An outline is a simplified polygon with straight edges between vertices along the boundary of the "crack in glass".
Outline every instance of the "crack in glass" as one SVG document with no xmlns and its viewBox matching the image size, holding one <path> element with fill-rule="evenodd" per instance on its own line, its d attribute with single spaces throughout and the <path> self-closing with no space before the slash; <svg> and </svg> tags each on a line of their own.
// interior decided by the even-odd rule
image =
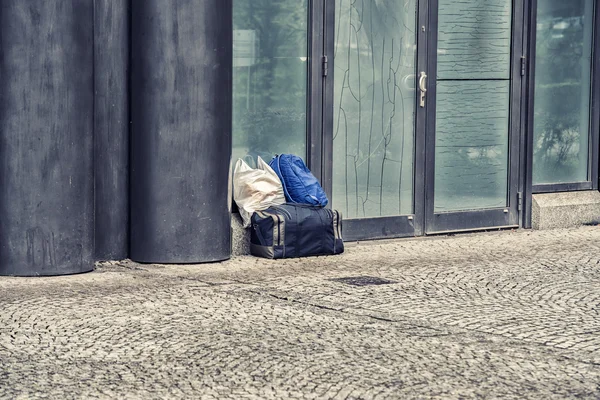
<svg viewBox="0 0 600 400">
<path fill-rule="evenodd" d="M 334 113 L 333 206 L 342 211 L 346 218 L 355 218 L 404 215 L 413 213 L 413 182 L 415 95 L 416 29 L 416 5 L 414 0 L 401 1 L 393 0 L 336 0 L 336 22 L 334 60 Z"/>
</svg>

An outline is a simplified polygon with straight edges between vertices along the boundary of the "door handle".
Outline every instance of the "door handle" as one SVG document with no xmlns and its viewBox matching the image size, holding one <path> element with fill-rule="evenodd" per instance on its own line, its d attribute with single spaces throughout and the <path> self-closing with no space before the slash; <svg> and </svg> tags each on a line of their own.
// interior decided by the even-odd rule
<svg viewBox="0 0 600 400">
<path fill-rule="evenodd" d="M 420 96 L 420 107 L 423 108 L 425 107 L 425 98 L 427 90 L 426 85 L 427 74 L 423 71 L 421 71 L 420 74 L 419 82 Z"/>
</svg>

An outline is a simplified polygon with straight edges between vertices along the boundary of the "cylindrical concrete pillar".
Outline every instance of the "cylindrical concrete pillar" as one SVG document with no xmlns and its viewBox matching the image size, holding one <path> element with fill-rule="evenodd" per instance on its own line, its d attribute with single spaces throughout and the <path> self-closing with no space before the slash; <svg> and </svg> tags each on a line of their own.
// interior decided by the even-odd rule
<svg viewBox="0 0 600 400">
<path fill-rule="evenodd" d="M 93 0 L 1 0 L 0 5 L 0 275 L 59 275 L 93 270 L 94 239 L 93 212 Z"/>
<path fill-rule="evenodd" d="M 231 0 L 134 0 L 132 4 L 132 130 L 131 189 L 131 259 L 142 262 L 179 263 L 192 263 L 218 261 L 229 258 L 231 251 L 231 231 L 228 192 L 228 183 L 231 147 L 231 104 L 232 26 Z"/>
<path fill-rule="evenodd" d="M 129 217 L 129 101 L 128 97 L 129 85 L 128 77 L 129 51 L 129 0 L 95 0 L 94 37 L 94 70 L 95 92 L 94 106 L 95 160 L 95 244 L 96 260 L 120 260 L 128 257 Z"/>
</svg>

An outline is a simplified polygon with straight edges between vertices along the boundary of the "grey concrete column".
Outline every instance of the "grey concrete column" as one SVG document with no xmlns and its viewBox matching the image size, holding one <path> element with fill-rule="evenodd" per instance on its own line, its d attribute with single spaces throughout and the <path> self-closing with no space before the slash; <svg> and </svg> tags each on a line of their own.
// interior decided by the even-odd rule
<svg viewBox="0 0 600 400">
<path fill-rule="evenodd" d="M 54 275 L 84 272 L 93 269 L 94 240 L 93 145 L 93 0 L 1 0 L 0 8 L 0 275 Z"/>
<path fill-rule="evenodd" d="M 129 217 L 129 103 L 128 95 L 129 87 L 128 73 L 129 63 L 129 0 L 95 0 L 94 37 L 94 69 L 95 91 L 94 107 L 95 161 L 95 248 L 97 260 L 120 260 L 128 257 Z"/>
<path fill-rule="evenodd" d="M 232 32 L 231 0 L 134 0 L 132 4 L 132 130 L 131 189 L 131 258 L 139 262 L 190 263 L 217 261 L 229 258 L 231 253 L 231 230 L 228 197 L 228 183 L 231 147 L 231 100 Z"/>
</svg>

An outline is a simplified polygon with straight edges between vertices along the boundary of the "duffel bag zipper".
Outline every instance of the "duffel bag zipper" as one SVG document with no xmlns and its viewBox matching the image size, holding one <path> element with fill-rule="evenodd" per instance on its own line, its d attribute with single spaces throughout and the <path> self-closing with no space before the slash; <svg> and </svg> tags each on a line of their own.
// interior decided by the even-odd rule
<svg viewBox="0 0 600 400">
<path fill-rule="evenodd" d="M 308 204 L 303 204 L 297 203 L 299 204 L 294 204 L 295 207 L 304 208 L 321 209 L 326 209 L 325 206 Z"/>
</svg>

